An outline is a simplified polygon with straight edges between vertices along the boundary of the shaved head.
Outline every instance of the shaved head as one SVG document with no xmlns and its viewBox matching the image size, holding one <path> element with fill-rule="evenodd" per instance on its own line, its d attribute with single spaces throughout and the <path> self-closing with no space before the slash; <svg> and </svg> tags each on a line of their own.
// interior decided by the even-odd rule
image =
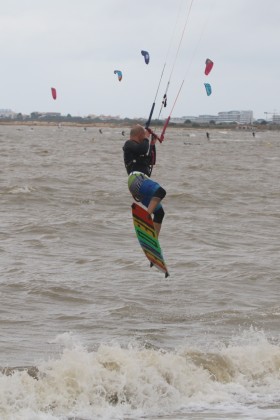
<svg viewBox="0 0 280 420">
<path fill-rule="evenodd" d="M 130 133 L 131 138 L 140 137 L 145 137 L 146 132 L 145 131 L 144 127 L 143 127 L 140 125 L 136 125 L 132 127 Z"/>
</svg>

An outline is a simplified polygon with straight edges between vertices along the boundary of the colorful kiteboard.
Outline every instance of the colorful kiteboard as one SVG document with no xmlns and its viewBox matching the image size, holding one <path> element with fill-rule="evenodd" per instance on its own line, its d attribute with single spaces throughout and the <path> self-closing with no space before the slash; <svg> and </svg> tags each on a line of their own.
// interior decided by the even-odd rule
<svg viewBox="0 0 280 420">
<path fill-rule="evenodd" d="M 135 230 L 137 237 L 142 248 L 151 265 L 157 267 L 161 271 L 165 273 L 165 277 L 169 276 L 168 270 L 165 263 L 157 236 L 154 226 L 153 221 L 149 213 L 143 208 L 139 205 L 133 202 L 132 207 L 132 213 Z"/>
</svg>

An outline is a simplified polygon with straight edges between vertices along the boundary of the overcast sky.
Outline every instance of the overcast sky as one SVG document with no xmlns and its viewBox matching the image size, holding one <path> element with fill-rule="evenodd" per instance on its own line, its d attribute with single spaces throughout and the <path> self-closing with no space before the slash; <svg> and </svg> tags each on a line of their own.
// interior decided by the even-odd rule
<svg viewBox="0 0 280 420">
<path fill-rule="evenodd" d="M 74 115 L 102 114 L 119 115 L 123 117 L 147 117 L 153 102 L 164 65 L 166 65 L 156 104 L 154 116 L 158 116 L 162 98 L 174 65 L 168 92 L 168 105 L 161 114 L 162 118 L 168 116 L 183 79 L 184 84 L 173 112 L 173 117 L 204 114 L 216 114 L 221 111 L 253 109 L 255 118 L 266 118 L 265 112 L 280 112 L 279 96 L 280 60 L 280 0 L 194 0 L 190 11 L 191 0 L 9 0 L 1 2 L 0 19 L 1 76 L 0 108 L 11 108 L 14 112 L 30 113 L 34 111 L 53 111 Z M 214 60 L 214 67 L 208 76 L 204 75 L 206 57 Z M 146 65 L 141 54 L 142 49 L 150 52 L 150 63 Z M 190 13 L 176 61 L 176 54 L 189 9 Z M 207 97 L 204 86 L 208 82 L 212 87 L 212 95 Z M 123 72 L 123 78 L 120 83 L 114 73 L 115 68 Z M 51 86 L 57 89 L 57 101 L 51 98 Z"/>
</svg>

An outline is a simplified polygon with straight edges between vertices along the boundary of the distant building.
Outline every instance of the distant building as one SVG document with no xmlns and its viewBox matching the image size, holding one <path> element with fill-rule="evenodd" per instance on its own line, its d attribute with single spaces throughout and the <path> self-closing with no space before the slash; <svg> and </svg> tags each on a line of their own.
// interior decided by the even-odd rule
<svg viewBox="0 0 280 420">
<path fill-rule="evenodd" d="M 0 118 L 14 118 L 17 114 L 10 109 L 0 109 Z"/>
<path fill-rule="evenodd" d="M 100 114 L 102 115 L 89 114 L 88 117 L 88 118 L 95 119 L 99 119 L 103 121 L 115 120 L 119 120 L 121 119 L 119 115 L 115 116 L 107 115 Z"/>
<path fill-rule="evenodd" d="M 187 121 L 196 122 L 197 118 L 197 116 L 184 116 L 181 118 L 185 121 L 183 122 Z"/>
<path fill-rule="evenodd" d="M 220 123 L 232 123 L 234 122 L 238 124 L 251 124 L 253 121 L 253 111 L 249 110 L 244 111 L 232 110 L 234 111 L 220 112 L 218 113 L 218 117 L 217 122 Z"/>
<path fill-rule="evenodd" d="M 171 123 L 179 124 L 183 124 L 187 121 L 196 122 L 197 118 L 198 117 L 192 116 L 183 116 L 181 117 L 172 117 L 170 120 Z"/>
<path fill-rule="evenodd" d="M 60 117 L 61 115 L 61 113 L 57 112 L 46 112 L 42 113 L 37 113 L 39 114 L 39 118 L 43 118 L 56 117 Z"/>
<path fill-rule="evenodd" d="M 249 110 L 245 111 L 240 111 L 240 124 L 252 124 L 253 122 L 253 111 Z"/>
<path fill-rule="evenodd" d="M 35 111 L 31 113 L 30 116 L 31 119 L 41 119 L 56 118 L 61 117 L 61 113 L 57 112 L 41 112 Z"/>
<path fill-rule="evenodd" d="M 224 112 L 219 112 L 218 115 L 218 123 L 222 123 L 239 122 L 240 116 L 240 111 L 228 111 Z"/>
<path fill-rule="evenodd" d="M 222 123 L 235 123 L 244 125 L 245 124 L 253 124 L 253 111 L 249 110 L 232 110 L 234 111 L 219 112 L 218 115 L 208 115 L 208 114 L 196 116 L 192 116 L 172 117 L 169 121 L 173 123 L 183 124 L 187 121 L 194 123 L 202 124 L 217 123 L 217 124 Z M 280 118 L 280 114 L 278 117 Z"/>
<path fill-rule="evenodd" d="M 278 114 L 273 114 L 272 121 L 274 124 L 280 124 L 280 115 Z"/>
<path fill-rule="evenodd" d="M 199 115 L 196 120 L 197 123 L 208 124 L 206 123 L 215 122 L 215 124 L 218 120 L 218 116 L 216 115 Z"/>
</svg>

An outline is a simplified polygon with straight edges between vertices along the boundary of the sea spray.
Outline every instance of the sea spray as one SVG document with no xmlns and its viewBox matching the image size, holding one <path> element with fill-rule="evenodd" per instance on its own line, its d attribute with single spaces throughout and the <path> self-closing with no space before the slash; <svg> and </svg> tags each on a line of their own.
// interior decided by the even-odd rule
<svg viewBox="0 0 280 420">
<path fill-rule="evenodd" d="M 57 337 L 56 342 L 65 345 L 60 354 L 54 359 L 42 362 L 38 366 L 38 375 L 32 376 L 26 371 L 15 370 L 8 375 L 3 372 L 0 377 L 0 418 L 29 419 L 36 413 L 38 419 L 67 418 L 74 415 L 83 418 L 108 418 L 109 413 L 112 418 L 170 415 L 196 410 L 226 408 L 237 409 L 240 405 L 253 407 L 276 403 L 279 399 L 280 373 L 280 349 L 278 345 L 269 343 L 264 334 L 254 330 L 248 330 L 225 346 L 220 343 L 219 349 L 213 348 L 211 352 L 187 347 L 172 351 L 142 348 L 134 345 L 124 348 L 117 344 L 101 345 L 95 350 L 89 350 L 71 334 L 64 334 Z"/>
</svg>

